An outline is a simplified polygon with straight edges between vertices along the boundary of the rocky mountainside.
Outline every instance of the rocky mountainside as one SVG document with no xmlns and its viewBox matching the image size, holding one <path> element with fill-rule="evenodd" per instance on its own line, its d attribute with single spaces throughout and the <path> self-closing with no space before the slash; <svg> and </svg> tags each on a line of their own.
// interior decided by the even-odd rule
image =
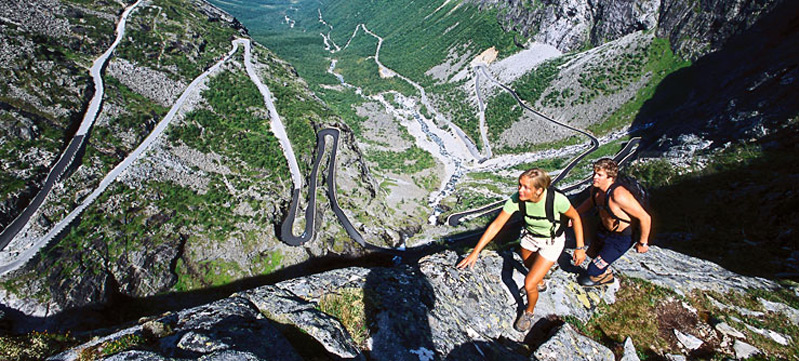
<svg viewBox="0 0 799 361">
<path fill-rule="evenodd" d="M 602 1 L 598 0 L 584 1 L 560 0 L 539 1 L 519 0 L 469 0 L 482 6 L 492 6 L 501 9 L 500 19 L 506 28 L 541 42 L 553 45 L 565 52 L 577 50 L 587 45 L 597 46 L 637 31 L 652 30 L 660 37 L 669 39 L 675 53 L 694 59 L 720 49 L 729 38 L 742 32 L 753 24 L 764 14 L 771 12 L 781 1 L 718 0 L 714 1 L 658 0 L 632 1 L 620 0 Z"/>
<path fill-rule="evenodd" d="M 789 359 L 793 337 L 763 326 L 776 321 L 799 327 L 799 311 L 772 297 L 779 286 L 765 279 L 742 277 L 708 262 L 655 247 L 648 253 L 627 255 L 616 266 L 623 280 L 599 289 L 584 289 L 575 283 L 576 270 L 567 254 L 549 277 L 549 289 L 539 297 L 535 328 L 529 333 L 519 333 L 511 327 L 524 303 L 518 291 L 525 281 L 521 259 L 514 253 L 485 252 L 474 270 L 457 270 L 453 266 L 460 258 L 452 250 L 427 256 L 412 264 L 392 267 L 345 268 L 251 289 L 206 305 L 141 320 L 134 325 L 56 355 L 51 360 L 75 360 L 88 355 L 109 355 L 106 350 L 121 342 L 130 346 L 103 358 L 107 360 L 204 359 L 247 360 L 283 359 L 292 360 L 486 360 L 639 360 L 639 355 L 672 360 L 690 358 L 745 358 L 757 356 Z M 593 318 L 607 318 L 614 308 L 627 310 L 641 299 L 640 279 L 658 285 L 648 304 L 631 312 L 652 311 L 608 326 L 600 343 L 586 336 L 584 323 Z M 741 299 L 755 301 L 742 307 Z M 645 318 L 653 317 L 654 327 Z"/>
<path fill-rule="evenodd" d="M 269 115 L 262 96 L 245 70 L 242 48 L 193 91 L 163 135 L 113 183 L 74 222 L 21 268 L 3 275 L 2 305 L 33 317 L 49 317 L 77 307 L 101 307 L 119 300 L 226 285 L 233 281 L 271 273 L 329 253 L 360 253 L 334 221 L 321 224 L 318 237 L 304 247 L 289 247 L 276 236 L 289 204 L 292 184 L 283 152 L 269 128 Z M 132 153 L 167 115 L 171 107 L 194 79 L 233 49 L 232 40 L 248 35 L 235 18 L 203 1 L 141 1 L 128 18 L 125 34 L 105 68 L 103 104 L 82 154 L 0 258 L 4 265 L 33 245 L 86 199 L 110 171 Z M 3 70 L 11 81 L 3 84 L 3 189 L 7 191 L 5 220 L 18 216 L 49 170 L 80 123 L 92 91 L 87 66 L 110 46 L 122 8 L 132 3 L 89 4 L 79 1 L 63 1 L 50 4 L 0 4 L 5 53 Z M 350 193 L 367 195 L 356 203 L 374 212 L 374 223 L 386 215 L 369 195 L 376 193 L 346 126 L 310 92 L 291 66 L 257 44 L 253 56 L 255 72 L 273 92 L 277 108 L 285 123 L 303 173 L 307 175 L 315 155 L 316 129 L 334 126 L 342 130 L 337 164 L 350 170 L 337 179 Z M 395 240 L 391 229 L 370 228 L 362 231 L 375 245 Z M 109 321 L 75 314 L 82 328 Z M 321 198 L 319 216 L 334 220 L 327 198 Z M 19 191 L 10 191 L 19 182 Z"/>
<path fill-rule="evenodd" d="M 796 113 L 796 108 L 781 95 L 766 96 L 759 93 L 784 94 L 796 92 L 796 52 L 788 46 L 796 37 L 795 3 L 781 1 L 603 1 L 492 1 L 473 1 L 483 7 L 500 9 L 499 18 L 506 29 L 573 54 L 578 59 L 559 64 L 559 73 L 537 99 L 531 99 L 544 113 L 582 125 L 601 124 L 609 118 L 628 117 L 623 114 L 649 100 L 635 118 L 627 119 L 634 130 L 656 124 L 652 134 L 663 135 L 663 127 L 681 127 L 685 132 L 674 136 L 711 132 L 719 136 L 728 132 L 725 127 L 732 124 L 737 128 L 728 139 L 737 139 L 763 126 L 771 127 Z M 675 55 L 696 62 L 686 69 L 682 63 L 671 69 L 639 68 L 636 60 L 630 63 L 628 57 L 637 53 L 644 54 L 643 63 L 652 62 L 651 57 L 665 57 L 660 51 L 652 53 L 651 36 L 665 40 Z M 528 132 L 523 128 L 504 135 L 503 138 L 517 138 Z M 664 72 L 671 73 L 656 93 L 646 86 L 662 83 Z M 652 144 L 658 137 L 648 137 L 648 132 L 637 132 Z M 600 77 L 620 77 L 621 81 L 607 81 Z M 744 105 L 737 98 L 746 98 L 752 104 Z M 587 53 L 579 50 L 596 47 Z M 694 114 L 685 114 L 687 108 Z"/>
<path fill-rule="evenodd" d="M 113 39 L 114 12 L 118 10 L 119 4 L 105 7 L 106 13 L 75 6 L 65 6 L 57 1 L 46 1 L 31 5 L 15 2 L 4 2 L 0 7 L 1 44 L 3 49 L 0 59 L 4 81 L 0 86 L 3 146 L 2 175 L 3 193 L 0 199 L 0 223 L 5 227 L 36 193 L 50 166 L 58 156 L 64 139 L 68 136 L 70 126 L 79 120 L 93 92 L 87 66 L 91 62 L 89 54 L 101 54 Z"/>
<path fill-rule="evenodd" d="M 322 176 L 320 189 L 300 189 L 300 209 L 307 208 L 309 194 L 318 194 L 317 231 L 308 243 L 294 248 L 277 238 L 294 186 L 281 146 L 269 126 L 270 110 L 245 67 L 244 49 L 227 56 L 236 38 L 249 38 L 248 31 L 231 15 L 201 0 L 145 0 L 130 14 L 125 35 L 104 70 L 104 102 L 79 159 L 59 181 L 29 224 L 0 256 L 0 267 L 35 242 L 81 203 L 152 132 L 196 77 L 219 64 L 194 90 L 167 129 L 74 223 L 20 268 L 0 276 L 0 331 L 75 331 L 76 342 L 103 335 L 53 359 L 99 358 L 112 359 L 557 359 L 563 355 L 637 358 L 636 354 L 658 359 L 748 357 L 796 358 L 796 287 L 748 276 L 788 277 L 799 254 L 795 241 L 795 143 L 797 108 L 797 5 L 789 1 L 419 1 L 416 13 L 399 2 L 298 1 L 266 9 L 290 8 L 258 35 L 274 42 L 277 50 L 256 44 L 252 53 L 256 76 L 271 90 L 307 186 L 315 156 L 316 132 L 332 126 L 340 130 L 335 179 L 342 208 L 369 245 L 387 248 L 424 245 L 403 259 L 370 252 L 351 239 L 334 214 L 332 201 L 321 194 L 333 186 Z M 449 239 L 468 238 L 485 225 L 487 216 L 454 228 L 429 221 L 508 196 L 520 170 L 534 164 L 556 171 L 583 148 L 569 133 L 521 109 L 511 96 L 472 67 L 476 59 L 486 60 L 488 72 L 517 91 L 527 105 L 603 137 L 597 156 L 613 154 L 630 135 L 643 136 L 648 160 L 637 169 L 666 186 L 653 189 L 653 207 L 665 230 L 654 240 L 670 247 L 630 256 L 617 266 L 621 281 L 607 288 L 587 292 L 574 283 L 576 269 L 565 262 L 550 275 L 551 290 L 539 300 L 536 331 L 526 336 L 513 331 L 523 270 L 513 254 L 486 252 L 475 272 L 454 270 L 461 249 L 441 251 Z M 0 148 L 2 152 L 0 222 L 5 227 L 33 197 L 79 125 L 94 90 L 88 68 L 111 44 L 122 9 L 134 2 L 55 1 L 0 4 L 0 71 L 8 81 L 0 85 Z M 779 169 L 747 173 L 733 167 L 708 185 L 667 182 L 686 172 L 705 169 L 717 148 L 737 151 L 740 143 L 780 155 Z M 441 135 L 461 126 L 480 153 L 523 159 L 508 166 L 477 157 L 456 166 Z M 746 270 L 750 263 L 779 265 L 773 270 Z M 763 197 L 741 203 L 740 188 Z M 710 259 L 737 273 L 672 250 Z M 484 113 L 487 131 L 482 138 L 477 113 Z M 385 10 L 407 11 L 404 22 Z M 304 219 L 292 225 L 296 235 L 303 233 Z M 513 32 L 532 41 L 514 45 Z M 258 14 L 248 1 L 230 1 Z M 754 225 L 726 227 L 738 218 Z M 744 204 L 717 212 L 716 204 Z M 564 344 L 579 345 L 579 351 L 559 349 Z M 772 251 L 764 260 L 746 257 Z M 571 180 L 587 175 L 584 165 Z M 765 155 L 752 164 L 771 163 Z M 750 220 L 753 213 L 770 221 Z"/>
</svg>

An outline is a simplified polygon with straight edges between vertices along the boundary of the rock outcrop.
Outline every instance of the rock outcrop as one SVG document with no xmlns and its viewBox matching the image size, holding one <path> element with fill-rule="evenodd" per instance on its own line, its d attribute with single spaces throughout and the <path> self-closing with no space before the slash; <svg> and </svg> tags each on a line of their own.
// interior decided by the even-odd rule
<svg viewBox="0 0 799 361">
<path fill-rule="evenodd" d="M 637 278 L 649 280 L 656 285 L 673 290 L 679 294 L 685 295 L 694 290 L 716 291 L 722 293 L 742 289 L 774 289 L 780 287 L 777 283 L 762 278 L 742 276 L 727 270 L 709 261 L 691 257 L 666 249 L 657 248 L 655 251 L 642 254 L 627 253 L 614 264 L 614 268 L 626 275 Z"/>
<path fill-rule="evenodd" d="M 599 303 L 612 304 L 620 284 L 587 290 L 575 284 L 575 277 L 580 268 L 571 266 L 567 253 L 549 276 L 550 289 L 541 294 L 536 309 L 536 324 L 528 334 L 515 331 L 511 326 L 526 301 L 519 292 L 525 274 L 517 254 L 484 251 L 474 269 L 460 270 L 453 267 L 460 257 L 450 250 L 422 258 L 417 264 L 382 268 L 344 268 L 247 290 L 210 304 L 142 321 L 136 326 L 93 341 L 52 358 L 56 360 L 74 360 L 80 352 L 98 352 L 116 340 L 138 334 L 141 347 L 112 355 L 105 360 L 160 359 L 166 357 L 189 359 L 257 360 L 283 357 L 289 359 L 422 360 L 480 360 L 487 359 L 520 360 L 614 360 L 614 354 L 608 347 L 579 333 L 569 324 L 559 320 L 571 317 L 588 321 Z M 681 258 L 668 251 L 653 247 L 648 254 L 630 254 L 618 263 L 617 272 L 627 277 L 642 277 L 676 291 L 688 288 L 718 289 L 710 282 L 696 282 L 698 278 L 712 279 L 717 273 L 737 281 L 737 286 L 730 284 L 730 289 L 741 291 L 750 287 L 770 289 L 777 286 L 767 281 L 737 276 L 701 261 L 684 256 L 682 263 L 663 265 Z M 756 352 L 739 340 L 734 347 L 737 355 L 749 355 Z M 625 360 L 638 359 L 629 338 L 625 346 Z M 362 310 L 354 324 L 352 314 L 344 316 L 342 310 Z M 683 339 L 703 342 L 690 335 L 682 335 Z M 646 265 L 645 273 L 635 273 L 642 265 Z M 360 341 L 352 336 L 362 333 Z"/>
<path fill-rule="evenodd" d="M 778 0 L 753 2 L 744 0 L 727 1 L 721 0 L 702 2 L 686 0 L 652 0 L 638 1 L 616 0 L 559 0 L 536 2 L 513 0 L 470 0 L 483 6 L 489 5 L 501 9 L 500 18 L 507 29 L 517 31 L 540 42 L 552 45 L 565 52 L 577 50 L 587 45 L 596 46 L 640 30 L 655 30 L 659 37 L 669 38 L 675 52 L 693 59 L 719 49 L 729 38 L 743 31 L 753 24 L 764 14 L 775 8 L 782 1 Z"/>
<path fill-rule="evenodd" d="M 534 360 L 545 361 L 570 361 L 593 360 L 611 361 L 615 360 L 614 354 L 610 349 L 587 337 L 578 333 L 568 324 L 564 324 L 548 341 L 540 346 L 534 353 Z"/>
</svg>

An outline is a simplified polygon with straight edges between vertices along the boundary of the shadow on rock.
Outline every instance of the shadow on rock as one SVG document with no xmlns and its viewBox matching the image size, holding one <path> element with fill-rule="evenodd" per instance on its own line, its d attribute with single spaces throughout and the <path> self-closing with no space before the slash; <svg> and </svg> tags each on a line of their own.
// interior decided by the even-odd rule
<svg viewBox="0 0 799 361">
<path fill-rule="evenodd" d="M 427 279 L 417 268 L 410 266 L 398 266 L 405 269 L 400 272 L 387 268 L 373 268 L 368 275 L 363 289 L 367 325 L 370 329 L 372 346 L 370 356 L 371 360 L 405 360 L 409 361 L 432 360 L 441 360 L 432 341 L 432 335 L 428 320 L 428 311 L 434 307 L 435 297 L 433 290 Z"/>
</svg>

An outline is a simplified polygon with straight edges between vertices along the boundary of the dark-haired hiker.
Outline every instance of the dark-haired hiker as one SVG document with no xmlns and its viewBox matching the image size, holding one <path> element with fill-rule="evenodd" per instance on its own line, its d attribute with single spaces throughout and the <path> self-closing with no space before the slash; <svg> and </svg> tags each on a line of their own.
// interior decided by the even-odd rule
<svg viewBox="0 0 799 361">
<path fill-rule="evenodd" d="M 609 266 L 628 250 L 633 245 L 632 234 L 632 222 L 636 221 L 640 228 L 640 233 L 638 241 L 635 246 L 638 253 L 648 252 L 648 242 L 651 226 L 651 218 L 644 208 L 628 190 L 622 186 L 614 185 L 618 175 L 618 165 L 612 159 L 604 158 L 597 161 L 593 167 L 593 187 L 589 198 L 577 208 L 581 215 L 594 207 L 598 210 L 601 227 L 590 247 L 589 254 L 596 255 L 588 266 L 587 274 L 578 277 L 578 282 L 584 287 L 592 287 L 610 283 L 614 281 L 613 273 Z"/>
<path fill-rule="evenodd" d="M 563 250 L 565 242 L 565 234 L 555 234 L 555 225 L 547 219 L 545 205 L 548 192 L 554 192 L 548 189 L 551 183 L 549 175 L 541 169 L 533 168 L 521 174 L 518 181 L 518 191 L 507 200 L 501 212 L 485 231 L 471 253 L 457 264 L 457 268 L 471 267 L 475 264 L 482 249 L 493 239 L 514 213 L 520 210 L 520 203 L 524 201 L 525 225 L 521 240 L 521 253 L 525 266 L 529 268 L 524 287 L 527 293 L 528 303 L 526 309 L 514 326 L 519 332 L 527 332 L 533 325 L 533 312 L 538 299 L 539 291 L 543 291 L 547 288 L 543 280 L 545 275 L 558 258 Z M 555 192 L 553 201 L 553 212 L 558 220 L 561 214 L 571 219 L 578 247 L 573 256 L 574 263 L 580 265 L 585 258 L 582 223 L 579 214 L 563 194 Z"/>
</svg>

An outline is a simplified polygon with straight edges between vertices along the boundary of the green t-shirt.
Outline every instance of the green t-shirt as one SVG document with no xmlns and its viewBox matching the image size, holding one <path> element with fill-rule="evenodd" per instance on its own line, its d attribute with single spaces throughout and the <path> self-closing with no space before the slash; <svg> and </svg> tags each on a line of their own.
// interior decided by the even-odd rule
<svg viewBox="0 0 799 361">
<path fill-rule="evenodd" d="M 549 235 L 552 224 L 546 218 L 546 211 L 545 209 L 546 197 L 548 190 L 545 190 L 539 202 L 532 202 L 528 201 L 525 206 L 527 215 L 539 217 L 544 217 L 541 219 L 536 219 L 525 216 L 524 218 L 527 230 L 534 234 L 545 235 Z M 555 192 L 553 205 L 555 216 L 565 213 L 571 205 L 567 197 L 560 193 Z M 519 205 L 519 195 L 516 191 L 506 202 L 502 209 L 510 215 L 520 210 Z"/>
</svg>

